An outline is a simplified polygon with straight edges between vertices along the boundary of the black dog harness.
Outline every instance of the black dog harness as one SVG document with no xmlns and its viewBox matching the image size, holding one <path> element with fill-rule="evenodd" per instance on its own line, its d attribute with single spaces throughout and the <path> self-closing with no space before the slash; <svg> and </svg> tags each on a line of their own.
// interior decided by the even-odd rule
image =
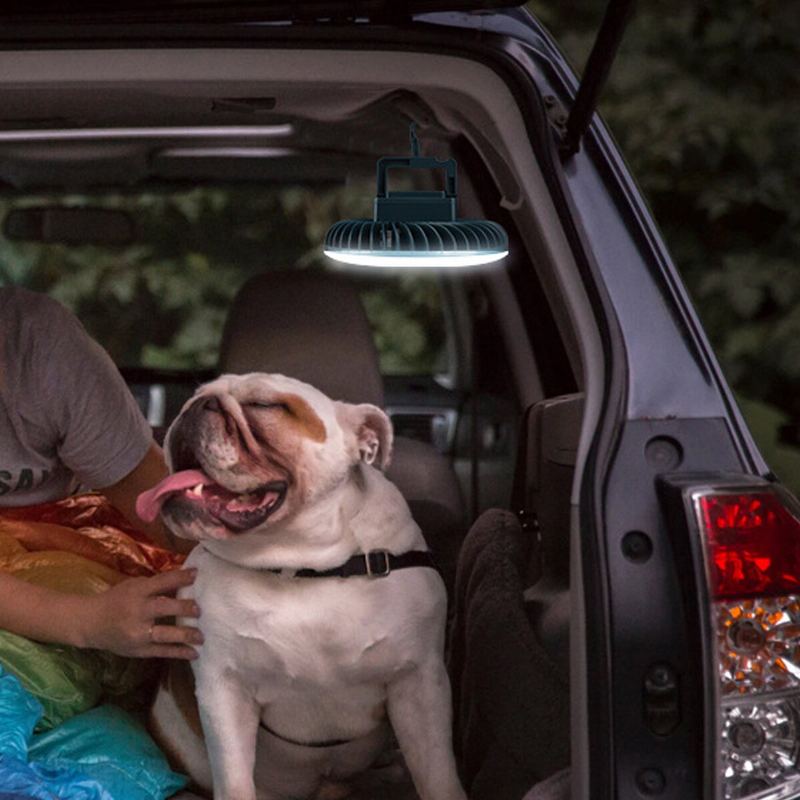
<svg viewBox="0 0 800 800">
<path fill-rule="evenodd" d="M 393 570 L 415 567 L 425 567 L 437 569 L 436 565 L 429 551 L 410 551 L 397 555 L 390 553 L 385 550 L 372 550 L 365 553 L 355 555 L 337 567 L 320 571 L 308 568 L 303 568 L 293 571 L 293 577 L 302 578 L 327 578 L 332 577 L 345 578 L 361 576 L 367 576 L 371 578 L 380 578 L 388 576 Z M 292 574 L 292 570 L 275 568 L 266 568 L 262 570 L 279 574 Z"/>
<path fill-rule="evenodd" d="M 319 742 L 303 742 L 291 739 L 277 733 L 262 722 L 260 726 L 272 736 L 284 742 L 297 746 L 313 748 L 320 748 L 333 747 L 348 743 L 353 740 L 338 739 Z"/>
</svg>

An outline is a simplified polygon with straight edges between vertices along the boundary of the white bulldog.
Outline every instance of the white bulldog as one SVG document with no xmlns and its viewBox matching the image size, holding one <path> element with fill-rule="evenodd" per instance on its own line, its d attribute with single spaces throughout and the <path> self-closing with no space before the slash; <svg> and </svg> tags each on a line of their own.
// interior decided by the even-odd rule
<svg viewBox="0 0 800 800">
<path fill-rule="evenodd" d="M 344 780 L 367 769 L 386 748 L 391 724 L 421 800 L 465 800 L 452 754 L 450 688 L 443 660 L 446 596 L 443 582 L 430 564 L 425 542 L 400 493 L 380 472 L 389 462 L 392 440 L 391 422 L 378 407 L 335 402 L 311 386 L 283 375 L 226 375 L 200 388 L 171 426 L 164 444 L 172 475 L 140 498 L 139 513 L 145 518 L 161 517 L 176 535 L 199 541 L 186 563 L 198 569 L 197 581 L 180 596 L 195 598 L 203 611 L 198 623 L 206 640 L 193 666 L 199 713 L 194 709 L 188 667 L 175 662 L 160 689 L 152 716 L 154 731 L 166 749 L 199 786 L 219 800 L 277 800 L 345 797 L 351 789 Z M 349 577 L 315 575 L 342 568 Z"/>
</svg>

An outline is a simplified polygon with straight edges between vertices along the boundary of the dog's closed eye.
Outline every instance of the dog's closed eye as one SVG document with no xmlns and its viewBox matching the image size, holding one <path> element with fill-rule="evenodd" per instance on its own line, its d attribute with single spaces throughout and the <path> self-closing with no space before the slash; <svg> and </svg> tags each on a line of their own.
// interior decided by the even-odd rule
<svg viewBox="0 0 800 800">
<path fill-rule="evenodd" d="M 245 409 L 251 409 L 252 413 L 273 410 L 278 410 L 287 415 L 280 420 L 292 423 L 305 436 L 317 442 L 324 442 L 326 438 L 324 423 L 305 399 L 293 394 L 285 393 L 272 396 L 272 400 L 245 399 L 241 404 Z M 269 415 L 264 415 L 265 422 L 270 420 Z"/>
<path fill-rule="evenodd" d="M 263 402 L 252 401 L 242 404 L 246 407 L 249 407 L 263 409 L 280 409 L 290 413 L 290 409 L 287 403 L 281 402 Z"/>
</svg>

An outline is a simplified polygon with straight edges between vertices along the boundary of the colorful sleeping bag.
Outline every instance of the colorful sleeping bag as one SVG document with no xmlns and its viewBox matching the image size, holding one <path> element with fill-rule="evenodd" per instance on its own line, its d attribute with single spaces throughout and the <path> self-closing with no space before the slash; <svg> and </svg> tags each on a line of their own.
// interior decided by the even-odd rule
<svg viewBox="0 0 800 800">
<path fill-rule="evenodd" d="M 87 494 L 36 506 L 0 509 L 0 569 L 23 579 L 55 590 L 78 594 L 97 594 L 129 577 L 148 576 L 180 566 L 185 557 L 155 546 L 141 533 L 132 528 L 127 521 L 101 494 Z M 38 724 L 38 731 L 51 728 L 96 705 L 103 699 L 135 703 L 135 694 L 154 674 L 152 662 L 126 658 L 107 652 L 32 641 L 0 630 L 0 665 L 19 678 L 25 688 L 41 702 L 44 712 Z"/>
<path fill-rule="evenodd" d="M 39 800 L 162 800 L 184 787 L 186 779 L 170 771 L 165 759 L 139 722 L 116 705 L 97 705 L 107 699 L 136 710 L 149 700 L 147 686 L 157 674 L 153 661 L 126 658 L 107 652 L 36 642 L 0 630 L 0 799 L 18 797 Z M 185 557 L 156 547 L 99 494 L 89 494 L 31 507 L 0 509 L 0 569 L 30 582 L 64 592 L 87 595 L 102 592 L 129 577 L 148 576 L 179 567 Z"/>
<path fill-rule="evenodd" d="M 186 786 L 187 779 L 171 771 L 164 757 L 141 725 L 119 707 L 105 705 L 75 716 L 59 727 L 42 734 L 32 733 L 43 712 L 41 704 L 25 689 L 17 679 L 0 668 L 0 785 L 3 793 L 39 800 L 163 800 Z"/>
</svg>

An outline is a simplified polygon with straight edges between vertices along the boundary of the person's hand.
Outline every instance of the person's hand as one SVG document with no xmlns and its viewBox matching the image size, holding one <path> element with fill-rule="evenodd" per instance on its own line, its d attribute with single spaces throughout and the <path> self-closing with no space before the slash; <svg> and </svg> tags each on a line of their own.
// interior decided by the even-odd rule
<svg viewBox="0 0 800 800">
<path fill-rule="evenodd" d="M 196 570 L 181 569 L 146 578 L 134 578 L 123 581 L 105 592 L 85 599 L 88 608 L 84 620 L 84 641 L 86 647 L 108 650 L 123 656 L 195 659 L 198 654 L 193 645 L 201 645 L 204 639 L 198 627 L 158 622 L 167 617 L 200 617 L 200 609 L 192 599 L 178 599 L 172 596 L 178 589 L 193 584 Z"/>
</svg>

